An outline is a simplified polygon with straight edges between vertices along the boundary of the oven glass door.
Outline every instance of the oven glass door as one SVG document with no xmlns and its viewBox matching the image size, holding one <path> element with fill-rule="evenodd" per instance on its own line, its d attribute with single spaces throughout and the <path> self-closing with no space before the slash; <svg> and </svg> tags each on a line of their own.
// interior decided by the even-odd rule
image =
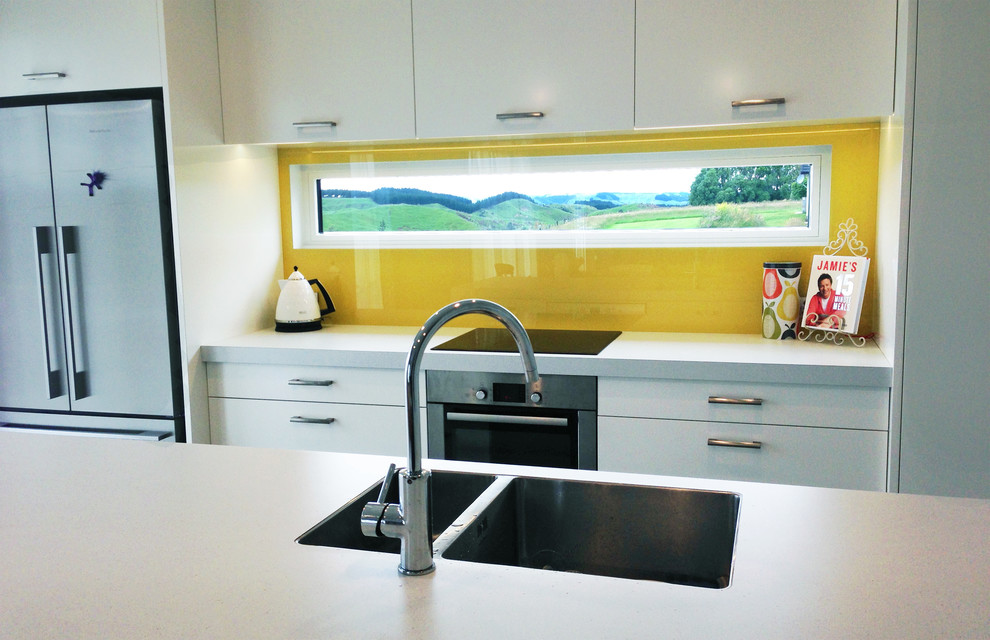
<svg viewBox="0 0 990 640">
<path fill-rule="evenodd" d="M 573 410 L 538 410 L 510 407 L 479 407 L 475 405 L 444 404 L 443 408 L 444 459 L 452 460 L 569 468 L 579 468 L 578 423 L 578 412 Z"/>
</svg>

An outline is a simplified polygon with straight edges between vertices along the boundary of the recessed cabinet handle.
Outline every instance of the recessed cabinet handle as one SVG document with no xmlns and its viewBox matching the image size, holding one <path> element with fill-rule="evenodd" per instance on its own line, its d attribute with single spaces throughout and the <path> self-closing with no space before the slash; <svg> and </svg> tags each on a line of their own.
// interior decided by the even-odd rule
<svg viewBox="0 0 990 640">
<path fill-rule="evenodd" d="M 333 385 L 333 380 L 325 379 L 313 379 L 293 378 L 288 381 L 288 384 L 294 386 L 320 386 L 327 387 Z"/>
<path fill-rule="evenodd" d="M 41 72 L 39 73 L 33 73 L 21 74 L 26 79 L 32 80 L 55 79 L 67 77 L 64 72 Z"/>
<path fill-rule="evenodd" d="M 760 406 L 763 402 L 763 398 L 737 398 L 717 396 L 709 396 L 708 401 L 709 404 L 748 405 L 746 406 Z"/>
<path fill-rule="evenodd" d="M 496 118 L 499 120 L 522 119 L 527 119 L 543 118 L 546 113 L 539 111 L 533 111 L 531 112 L 522 112 L 500 113 L 496 114 Z"/>
<path fill-rule="evenodd" d="M 336 420 L 331 417 L 320 418 L 300 416 L 292 416 L 289 421 L 292 423 L 309 424 L 322 424 L 327 425 L 332 423 Z"/>
<path fill-rule="evenodd" d="M 786 99 L 782 97 L 775 98 L 763 98 L 755 99 L 735 100 L 730 103 L 733 108 L 737 108 L 751 106 L 781 105 L 786 103 Z"/>
<path fill-rule="evenodd" d="M 292 126 L 299 128 L 336 127 L 338 124 L 334 121 L 304 121 L 302 122 L 293 122 Z"/>
<path fill-rule="evenodd" d="M 736 448 L 761 449 L 763 445 L 763 443 L 759 441 L 737 441 L 714 438 L 709 438 L 707 442 L 708 446 Z"/>
</svg>

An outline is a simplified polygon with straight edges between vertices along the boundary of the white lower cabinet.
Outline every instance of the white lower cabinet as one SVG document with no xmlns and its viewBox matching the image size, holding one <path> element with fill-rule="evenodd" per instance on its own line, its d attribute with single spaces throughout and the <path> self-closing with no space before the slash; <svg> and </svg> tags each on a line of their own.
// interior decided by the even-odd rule
<svg viewBox="0 0 990 640">
<path fill-rule="evenodd" d="M 876 431 L 732 423 L 715 423 L 644 418 L 598 417 L 599 470 L 751 481 L 884 491 L 886 484 L 887 431 Z"/>
<path fill-rule="evenodd" d="M 404 375 L 402 370 L 358 368 L 227 363 L 210 362 L 208 366 L 208 379 L 211 441 L 215 444 L 315 450 L 386 455 L 403 455 L 407 449 Z"/>
<path fill-rule="evenodd" d="M 210 411 L 213 442 L 232 445 L 299 449 L 387 455 L 404 455 L 406 451 L 405 412 L 404 407 L 280 401 L 228 398 L 210 398 Z"/>
<path fill-rule="evenodd" d="M 887 487 L 889 388 L 717 381 L 623 378 L 599 378 L 598 458 L 599 470 L 884 491 Z"/>
</svg>

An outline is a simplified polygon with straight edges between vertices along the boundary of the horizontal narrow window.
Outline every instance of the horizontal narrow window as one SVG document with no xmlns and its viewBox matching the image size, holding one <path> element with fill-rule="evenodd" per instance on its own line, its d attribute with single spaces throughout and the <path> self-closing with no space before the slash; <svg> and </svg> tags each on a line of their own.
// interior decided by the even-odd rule
<svg viewBox="0 0 990 640">
<path fill-rule="evenodd" d="M 290 166 L 294 242 L 296 247 L 449 247 L 456 248 L 516 245 L 542 247 L 787 246 L 828 244 L 829 145 L 735 150 L 514 157 L 485 156 L 459 159 L 388 162 L 358 162 Z"/>
</svg>

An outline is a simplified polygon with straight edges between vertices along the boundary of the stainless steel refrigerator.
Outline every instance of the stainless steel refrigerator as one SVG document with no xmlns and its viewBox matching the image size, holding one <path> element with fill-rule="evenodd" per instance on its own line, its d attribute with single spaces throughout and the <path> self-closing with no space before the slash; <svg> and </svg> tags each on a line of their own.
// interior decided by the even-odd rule
<svg viewBox="0 0 990 640">
<path fill-rule="evenodd" d="M 48 104 L 30 104 L 31 98 L 0 100 L 0 425 L 8 429 L 50 430 L 88 435 L 185 440 L 181 386 L 176 284 L 164 141 L 163 107 L 160 97 L 144 98 L 145 90 L 123 94 L 71 95 L 47 99 Z"/>
</svg>

